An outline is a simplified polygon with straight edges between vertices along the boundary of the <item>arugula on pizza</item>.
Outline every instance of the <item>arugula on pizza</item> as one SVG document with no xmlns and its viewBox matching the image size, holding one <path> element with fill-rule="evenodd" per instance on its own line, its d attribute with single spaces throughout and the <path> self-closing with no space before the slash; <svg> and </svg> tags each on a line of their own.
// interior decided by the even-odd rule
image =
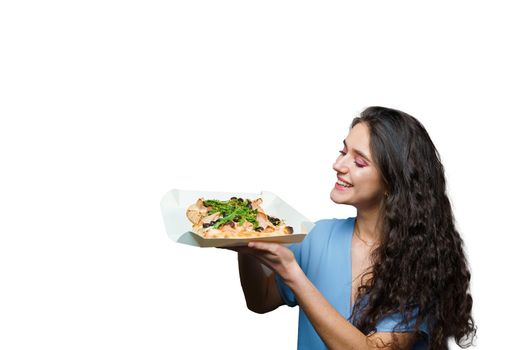
<svg viewBox="0 0 525 350">
<path fill-rule="evenodd" d="M 192 227 L 194 232 L 205 238 L 248 238 L 265 237 L 287 235 L 293 233 L 293 227 L 285 225 L 284 221 L 278 218 L 267 215 L 260 206 L 262 202 L 262 198 L 258 198 L 254 200 L 232 197 L 228 200 L 224 201 L 212 199 L 205 199 L 201 197 L 195 203 L 188 207 L 186 214 L 188 218 L 192 223 Z"/>
</svg>

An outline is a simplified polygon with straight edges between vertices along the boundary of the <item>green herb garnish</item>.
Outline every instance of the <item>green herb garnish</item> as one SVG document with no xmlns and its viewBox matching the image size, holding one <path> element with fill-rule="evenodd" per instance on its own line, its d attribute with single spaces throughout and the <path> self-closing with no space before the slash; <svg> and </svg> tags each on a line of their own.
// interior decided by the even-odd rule
<svg viewBox="0 0 525 350">
<path fill-rule="evenodd" d="M 253 224 L 254 229 L 259 227 L 259 224 L 256 218 L 258 211 L 250 207 L 250 202 L 248 199 L 244 200 L 240 198 L 233 197 L 229 200 L 224 201 L 211 199 L 203 201 L 203 204 L 210 209 L 207 215 L 210 215 L 217 212 L 221 213 L 222 218 L 217 221 L 213 224 L 213 228 L 217 229 L 222 225 L 230 221 L 234 221 L 241 225 L 246 221 L 248 221 Z"/>
</svg>

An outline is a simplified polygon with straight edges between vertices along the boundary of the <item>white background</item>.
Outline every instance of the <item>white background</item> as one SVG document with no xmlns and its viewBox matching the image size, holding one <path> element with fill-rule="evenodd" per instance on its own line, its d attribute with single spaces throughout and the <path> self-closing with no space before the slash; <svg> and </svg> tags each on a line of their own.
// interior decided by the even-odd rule
<svg viewBox="0 0 525 350">
<path fill-rule="evenodd" d="M 102 1 L 2 1 L 0 14 L 0 348 L 5 349 L 294 349 L 297 341 L 297 308 L 282 307 L 262 316 L 246 309 L 238 277 L 236 254 L 232 251 L 195 248 L 174 243 L 167 238 L 159 206 L 161 197 L 172 188 L 246 192 L 273 191 L 313 221 L 322 218 L 345 218 L 356 215 L 354 207 L 335 205 L 328 196 L 336 178 L 332 166 L 353 117 L 368 105 L 382 105 L 407 111 L 424 124 L 442 156 L 457 224 L 465 243 L 472 272 L 473 313 L 478 327 L 477 349 L 509 349 L 515 341 L 523 308 L 522 258 L 523 210 L 522 130 L 524 65 L 523 34 L 525 25 L 516 1 L 442 1 L 427 6 L 420 2 L 368 2 L 358 5 L 343 1 Z"/>
</svg>

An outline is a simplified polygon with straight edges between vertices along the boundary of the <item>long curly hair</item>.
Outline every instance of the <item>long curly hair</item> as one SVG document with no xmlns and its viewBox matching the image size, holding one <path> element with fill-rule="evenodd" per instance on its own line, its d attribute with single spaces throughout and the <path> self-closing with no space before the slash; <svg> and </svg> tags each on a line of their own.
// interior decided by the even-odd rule
<svg viewBox="0 0 525 350">
<path fill-rule="evenodd" d="M 402 321 L 398 326 L 415 320 L 416 332 L 426 317 L 430 334 L 428 341 L 430 350 L 448 349 L 448 337 L 454 337 L 456 344 L 463 348 L 473 345 L 477 329 L 471 314 L 473 300 L 469 290 L 471 275 L 463 247 L 463 242 L 456 228 L 450 201 L 447 195 L 444 169 L 438 152 L 424 127 L 417 119 L 399 110 L 374 106 L 366 109 L 352 121 L 351 128 L 358 123 L 366 123 L 370 133 L 370 147 L 373 160 L 377 165 L 386 186 L 388 196 L 383 199 L 380 205 L 380 220 L 381 240 L 379 246 L 371 252 L 372 266 L 363 276 L 354 309 L 349 321 L 365 334 L 370 335 L 377 331 L 375 327 L 378 321 L 392 313 L 401 313 Z M 415 306 L 419 311 L 416 319 L 414 315 Z M 397 342 L 394 337 L 394 343 L 389 345 L 395 348 Z"/>
</svg>

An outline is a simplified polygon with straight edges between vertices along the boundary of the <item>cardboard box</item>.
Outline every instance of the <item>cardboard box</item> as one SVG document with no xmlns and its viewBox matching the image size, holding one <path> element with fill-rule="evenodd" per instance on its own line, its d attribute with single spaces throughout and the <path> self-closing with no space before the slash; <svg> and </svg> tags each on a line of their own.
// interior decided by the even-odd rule
<svg viewBox="0 0 525 350">
<path fill-rule="evenodd" d="M 222 192 L 198 191 L 173 189 L 164 196 L 161 201 L 161 209 L 167 233 L 170 239 L 176 242 L 201 247 L 211 247 L 242 246 L 251 241 L 264 241 L 282 243 L 287 244 L 301 242 L 308 233 L 315 225 L 296 210 L 273 193 L 268 191 L 262 191 L 258 193 Z M 188 207 L 196 202 L 201 196 L 205 199 L 227 200 L 233 197 L 247 198 L 253 200 L 260 197 L 263 201 L 260 206 L 266 214 L 282 219 L 287 226 L 293 227 L 293 234 L 271 237 L 249 238 L 204 238 L 192 231 L 192 224 L 185 214 Z"/>
</svg>

